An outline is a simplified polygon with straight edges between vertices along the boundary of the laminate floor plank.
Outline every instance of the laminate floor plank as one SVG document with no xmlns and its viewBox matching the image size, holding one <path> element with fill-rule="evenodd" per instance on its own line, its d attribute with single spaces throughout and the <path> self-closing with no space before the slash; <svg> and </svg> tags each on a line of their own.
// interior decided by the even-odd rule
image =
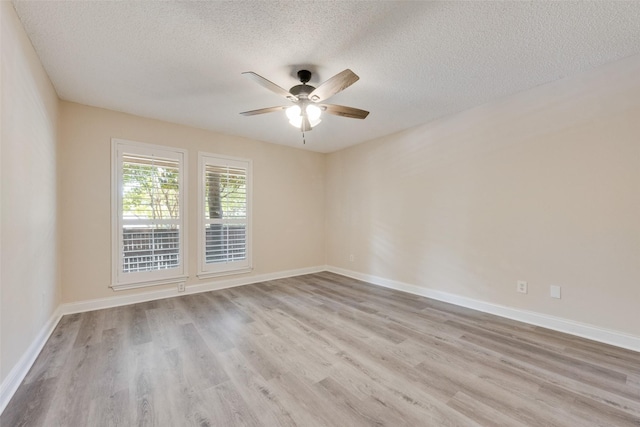
<svg viewBox="0 0 640 427">
<path fill-rule="evenodd" d="M 136 346 L 129 351 L 130 356 L 129 361 L 129 369 L 131 373 L 129 380 L 130 415 L 131 425 L 144 426 L 149 426 L 160 425 L 160 420 L 164 420 L 168 423 L 174 421 L 167 405 L 162 396 L 165 392 L 163 378 L 154 374 L 162 369 L 156 365 L 156 359 L 154 355 L 155 348 L 151 343 L 147 343 Z"/>
<path fill-rule="evenodd" d="M 515 344 L 530 345 L 553 352 L 561 353 L 566 349 L 568 342 L 563 339 L 552 340 L 542 336 L 534 329 L 527 327 L 520 327 L 517 325 L 496 324 L 488 322 L 477 323 L 462 319 L 452 322 L 448 321 L 444 322 L 449 325 L 456 325 L 462 331 L 468 331 L 468 327 L 472 327 L 476 330 L 480 330 L 486 334 L 491 334 L 515 341 Z"/>
<path fill-rule="evenodd" d="M 579 377 L 585 374 L 592 377 L 599 377 L 604 381 L 608 381 L 614 383 L 624 383 L 626 380 L 626 374 L 586 361 L 568 356 L 562 352 L 554 352 L 542 346 L 535 344 L 530 344 L 514 338 L 483 330 L 468 325 L 466 329 L 473 333 L 473 337 L 479 337 L 488 339 L 494 344 L 513 349 L 528 356 L 531 355 L 540 359 L 546 359 L 559 366 L 563 369 L 573 369 Z"/>
<path fill-rule="evenodd" d="M 213 421 L 211 409 L 203 395 L 202 390 L 198 384 L 192 384 L 192 380 L 186 371 L 188 371 L 184 365 L 184 358 L 179 349 L 173 349 L 165 352 L 157 351 L 153 354 L 162 372 L 163 383 L 165 388 L 170 391 L 169 396 L 171 400 L 170 405 L 172 416 L 179 425 L 192 426 L 212 425 Z"/>
<path fill-rule="evenodd" d="M 88 419 L 92 425 L 108 427 L 116 427 L 132 425 L 130 418 L 131 411 L 129 405 L 130 401 L 128 388 L 116 392 L 95 398 L 90 402 Z"/>
<path fill-rule="evenodd" d="M 276 355 L 270 353 L 255 339 L 243 339 L 236 342 L 236 347 L 239 351 L 247 360 L 255 371 L 259 373 L 266 380 L 279 376 L 288 370 L 288 369 Z"/>
<path fill-rule="evenodd" d="M 600 353 L 596 351 L 582 349 L 569 346 L 564 349 L 563 353 L 568 356 L 583 361 L 590 362 L 588 361 L 594 362 L 603 367 L 623 373 L 627 373 L 630 371 L 636 371 L 640 376 L 640 361 L 633 361 Z"/>
<path fill-rule="evenodd" d="M 431 363 L 431 361 L 448 364 L 455 369 L 465 372 L 475 372 L 481 380 L 501 388 L 507 389 L 514 393 L 524 396 L 537 392 L 542 382 L 531 376 L 518 371 L 502 363 L 500 359 L 496 359 L 494 355 L 488 355 L 470 347 L 464 348 L 455 344 L 439 341 L 431 342 L 417 342 L 412 339 L 404 342 L 400 345 L 406 352 L 422 360 L 418 363 Z"/>
<path fill-rule="evenodd" d="M 233 290 L 233 291 L 243 297 L 247 297 L 263 308 L 268 309 L 279 308 L 283 305 L 278 299 L 272 296 L 269 292 L 265 290 L 260 287 L 255 287 L 247 288 L 243 286 Z"/>
<path fill-rule="evenodd" d="M 405 424 L 411 426 L 431 425 L 435 426 L 444 425 L 458 425 L 462 426 L 475 425 L 472 421 L 466 418 L 457 424 L 453 423 L 440 409 L 451 397 L 449 392 L 438 389 L 438 385 L 431 384 L 427 387 L 417 387 L 413 384 L 394 377 L 374 364 L 366 360 L 362 360 L 343 353 L 343 363 L 334 365 L 330 377 L 336 381 L 345 389 L 358 398 L 375 406 L 384 408 L 385 417 L 392 417 L 403 421 L 399 425 Z M 448 408 L 445 412 L 452 413 L 452 409 Z M 397 424 L 388 424 L 392 426 Z"/>
<path fill-rule="evenodd" d="M 534 396 L 536 401 L 545 404 L 558 412 L 565 412 L 568 419 L 573 418 L 577 420 L 569 425 L 588 425 L 592 423 L 599 426 L 605 426 L 628 427 L 640 425 L 639 418 L 625 411 L 621 411 L 612 405 L 606 404 L 589 399 L 558 386 L 544 384 Z"/>
<path fill-rule="evenodd" d="M 23 381 L 24 385 L 35 381 L 39 381 L 49 378 L 57 378 L 64 366 L 67 357 L 76 339 L 81 323 L 81 314 L 71 314 L 73 315 L 64 316 L 54 330 L 52 334 Z"/>
<path fill-rule="evenodd" d="M 335 405 L 342 407 L 348 414 L 348 420 L 353 420 L 352 424 L 365 422 L 363 425 L 384 426 L 409 426 L 409 420 L 392 411 L 381 401 L 368 397 L 361 399 L 351 393 L 336 380 L 331 377 L 327 377 L 314 385 L 315 389 L 327 396 L 329 400 L 335 402 Z"/>
<path fill-rule="evenodd" d="M 275 377 L 269 380 L 270 387 L 279 398 L 283 406 L 295 424 L 298 426 L 321 427 L 338 425 L 330 417 L 326 409 L 319 413 L 316 413 L 323 403 L 315 396 L 311 395 L 311 392 L 305 389 L 305 385 L 293 389 L 299 382 L 289 383 L 284 383 L 279 377 Z M 324 408 L 328 408 L 325 403 Z"/>
<path fill-rule="evenodd" d="M 216 351 L 224 351 L 233 347 L 233 343 L 229 338 L 227 334 L 230 328 L 223 314 L 218 312 L 216 308 L 211 306 L 206 299 L 201 298 L 197 295 L 189 295 L 184 298 L 181 298 L 178 304 L 184 303 L 183 310 L 187 311 L 187 316 L 193 321 L 202 337 L 204 338 L 208 345 Z"/>
<path fill-rule="evenodd" d="M 324 330 L 326 321 L 326 319 L 321 316 L 320 317 L 314 314 L 319 312 L 319 308 L 322 304 L 317 303 L 312 305 L 301 306 L 295 302 L 295 298 L 284 298 L 282 297 L 278 299 L 281 301 L 281 307 L 274 308 L 274 310 L 286 313 L 297 319 L 309 327 L 317 331 Z"/>
<path fill-rule="evenodd" d="M 28 426 L 159 426 L 163 427 L 206 426 L 358 427 L 363 426 L 447 426 L 640 427 L 640 353 L 381 287 L 328 272 L 323 272 L 198 294 L 194 294 L 71 315 L 62 318 L 0 418 L 1 427 Z"/>
<path fill-rule="evenodd" d="M 319 335 L 315 334 L 311 330 L 301 328 L 299 324 L 292 318 L 281 312 L 274 310 L 275 313 L 280 321 L 280 327 L 271 331 L 291 348 L 295 350 L 299 357 L 315 365 L 320 369 L 329 367 L 335 359 L 335 355 L 339 350 L 327 344 L 329 342 L 314 339 L 315 337 L 319 339 Z"/>
<path fill-rule="evenodd" d="M 511 357 L 502 357 L 501 362 L 521 372 L 525 375 L 529 375 L 534 378 L 539 378 L 541 381 L 541 386 L 545 384 L 558 387 L 565 390 L 570 390 L 577 395 L 587 399 L 593 406 L 603 402 L 612 408 L 620 408 L 629 413 L 640 421 L 639 401 L 633 398 L 629 399 L 597 387 L 547 370 L 540 366 L 515 359 Z"/>
<path fill-rule="evenodd" d="M 614 378 L 605 378 L 594 373 L 591 364 L 585 369 L 567 360 L 560 354 L 554 358 L 542 352 L 532 352 L 495 339 L 489 339 L 477 335 L 461 337 L 471 342 L 489 347 L 498 347 L 502 353 L 508 356 L 513 360 L 526 363 L 531 366 L 537 367 L 555 375 L 559 378 L 565 378 L 576 381 L 600 390 L 612 399 L 617 400 L 616 395 L 625 400 L 638 401 L 638 405 L 632 405 L 637 408 L 640 415 L 640 390 L 626 384 L 626 376 L 619 377 L 617 372 Z"/>
<path fill-rule="evenodd" d="M 131 341 L 130 337 L 131 331 L 129 327 L 133 313 L 134 307 L 133 305 L 127 305 L 104 310 L 103 327 L 103 329 L 116 329 L 125 332 L 128 341 Z"/>
<path fill-rule="evenodd" d="M 511 426 L 526 427 L 527 425 L 509 416 L 508 415 L 485 404 L 482 401 L 469 396 L 463 392 L 457 392 L 451 400 L 449 400 L 448 405 L 457 411 L 466 415 L 483 426 Z"/>
<path fill-rule="evenodd" d="M 89 390 L 92 398 L 98 398 L 106 396 L 111 396 L 121 390 L 128 388 L 128 383 L 129 375 L 127 353 L 125 347 L 125 333 L 116 329 L 108 329 L 103 331 L 101 341 L 98 350 L 95 365 L 91 368 L 94 372 L 94 385 Z"/>
<path fill-rule="evenodd" d="M 627 379 L 627 383 L 628 385 L 640 390 L 640 369 L 634 372 L 637 372 L 632 374 L 628 375 Z"/>
<path fill-rule="evenodd" d="M 299 378 L 309 384 L 312 384 L 326 377 L 325 369 L 325 365 L 319 363 L 311 357 L 307 357 L 306 355 L 284 341 L 275 333 L 270 333 L 256 339 L 256 341 L 263 351 L 274 356 L 274 362 L 278 364 L 280 372 L 291 372 Z"/>
<path fill-rule="evenodd" d="M 57 391 L 57 378 L 47 378 L 25 383 L 20 386 L 7 406 L 0 417 L 0 426 L 22 427 L 25 426 L 45 426 L 45 418 L 55 395 Z"/>
<path fill-rule="evenodd" d="M 367 382 L 373 382 L 380 386 L 370 389 L 376 393 L 372 398 L 384 402 L 388 406 L 393 407 L 404 413 L 405 417 L 412 415 L 416 419 L 427 418 L 435 425 L 471 425 L 471 420 L 451 410 L 443 404 L 452 397 L 456 390 L 446 381 L 434 382 L 432 378 L 427 378 L 424 373 L 405 364 L 386 352 L 376 352 L 374 348 L 365 342 L 350 338 L 338 330 L 332 330 L 324 332 L 339 340 L 341 345 L 345 346 L 345 350 L 339 354 L 343 361 L 365 376 Z M 358 388 L 362 390 L 366 389 L 362 383 Z"/>
<path fill-rule="evenodd" d="M 51 426 L 65 426 L 88 425 L 88 410 L 92 395 L 92 389 L 97 383 L 95 366 L 99 357 L 100 344 L 88 345 L 78 348 L 73 348 L 68 356 L 68 360 L 63 371 L 59 374 L 56 393 L 51 403 L 44 425 Z"/>
<path fill-rule="evenodd" d="M 167 313 L 167 316 L 171 319 L 173 323 L 178 324 L 184 324 L 192 322 L 184 308 L 180 303 L 185 297 L 173 297 L 171 298 L 163 299 L 158 301 L 158 305 L 157 309 Z"/>
<path fill-rule="evenodd" d="M 87 345 L 100 343 L 102 335 L 103 323 L 105 311 L 103 310 L 97 310 L 83 313 L 82 312 L 80 328 L 73 346 L 76 348 Z"/>
<path fill-rule="evenodd" d="M 526 425 L 538 426 L 543 425 L 560 427 L 567 425 L 555 415 L 549 419 L 549 411 L 541 412 L 539 406 L 520 394 L 512 390 L 507 391 L 479 378 L 476 374 L 461 370 L 441 362 L 430 361 L 419 364 L 416 368 L 433 382 L 445 384 L 451 389 L 455 391 L 454 397 L 460 391 L 481 402 L 486 406 L 509 416 Z"/>
<path fill-rule="evenodd" d="M 133 345 L 136 345 L 151 342 L 151 334 L 146 315 L 145 303 L 140 304 L 134 304 L 131 308 L 129 320 L 129 326 L 127 329 L 129 332 L 129 337 Z"/>
<path fill-rule="evenodd" d="M 244 400 L 255 410 L 255 413 L 259 415 L 263 425 L 270 426 L 292 427 L 297 425 L 286 408 L 280 402 L 281 397 L 277 395 L 273 388 L 264 378 L 251 368 L 249 363 L 236 348 L 220 354 L 220 360 L 226 370 L 229 374 L 231 380 Z"/>
<path fill-rule="evenodd" d="M 214 293 L 209 292 L 203 295 L 209 299 L 210 305 L 217 307 L 219 311 L 227 317 L 231 318 L 234 322 L 241 323 L 249 323 L 253 321 L 253 318 L 248 314 L 236 306 L 229 298 L 225 296 L 224 292 Z"/>
<path fill-rule="evenodd" d="M 187 324 L 182 326 L 182 334 L 176 348 L 183 359 L 184 372 L 188 372 L 190 384 L 197 386 L 201 389 L 212 387 L 228 380 L 228 376 L 218 361 L 215 353 L 211 351 L 193 324 Z"/>
<path fill-rule="evenodd" d="M 255 320 L 271 329 L 276 329 L 280 327 L 278 323 L 274 321 L 274 317 L 270 313 L 274 310 L 270 309 L 266 309 L 257 304 L 256 304 L 249 299 L 245 297 L 233 298 L 233 304 L 250 314 Z M 240 334 L 244 333 L 244 329 L 238 329 L 238 333 Z"/>
<path fill-rule="evenodd" d="M 316 280 L 312 277 L 309 283 L 316 283 L 313 287 L 309 286 L 310 292 L 316 295 L 320 294 L 326 290 L 337 298 L 352 298 L 358 304 L 376 310 L 380 307 L 367 305 L 372 301 L 379 303 L 388 303 L 400 305 L 405 310 L 420 311 L 429 306 L 429 303 L 424 299 L 416 299 L 382 288 L 372 290 L 368 289 L 369 285 L 353 279 L 346 283 L 340 283 L 336 280 Z"/>
<path fill-rule="evenodd" d="M 330 301 L 327 301 L 322 305 L 318 307 L 335 317 L 346 320 L 345 323 L 358 325 L 359 328 L 363 330 L 368 334 L 376 335 L 392 344 L 397 344 L 403 341 L 405 337 L 387 328 L 387 324 L 380 318 L 365 312 L 355 310 L 343 304 Z"/>
<path fill-rule="evenodd" d="M 258 417 L 253 410 L 242 398 L 236 389 L 229 383 L 229 382 L 225 382 L 205 391 L 205 397 L 209 403 L 209 406 L 214 413 L 212 425 L 219 426 L 238 426 L 257 427 L 261 425 Z"/>
<path fill-rule="evenodd" d="M 341 351 L 332 341 L 325 338 L 315 329 L 293 315 L 279 310 L 274 310 L 275 313 L 288 320 L 288 326 L 286 332 L 290 339 L 294 340 L 299 347 L 301 345 L 310 350 L 309 353 L 316 356 L 322 360 L 326 357 L 327 361 Z"/>
<path fill-rule="evenodd" d="M 175 348 L 178 344 L 179 340 L 179 335 L 181 331 L 182 323 L 174 322 L 168 310 L 158 309 L 147 310 L 147 315 L 151 336 L 155 346 L 164 351 L 168 351 Z"/>
</svg>

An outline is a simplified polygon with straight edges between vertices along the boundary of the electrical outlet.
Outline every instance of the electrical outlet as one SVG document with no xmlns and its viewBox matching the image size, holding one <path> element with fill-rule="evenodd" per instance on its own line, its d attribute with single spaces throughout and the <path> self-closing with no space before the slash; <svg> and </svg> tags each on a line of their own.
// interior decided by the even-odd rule
<svg viewBox="0 0 640 427">
<path fill-rule="evenodd" d="M 561 288 L 560 286 L 552 285 L 550 287 L 550 294 L 551 298 L 561 299 Z"/>
<path fill-rule="evenodd" d="M 351 253 L 349 258 L 350 262 L 354 262 L 354 255 L 352 254 Z"/>
<path fill-rule="evenodd" d="M 178 292 L 184 292 L 185 290 L 185 283 L 183 282 L 179 283 L 178 284 Z"/>
<path fill-rule="evenodd" d="M 528 292 L 528 286 L 526 281 L 519 280 L 518 282 L 517 280 L 517 292 L 527 294 Z"/>
</svg>

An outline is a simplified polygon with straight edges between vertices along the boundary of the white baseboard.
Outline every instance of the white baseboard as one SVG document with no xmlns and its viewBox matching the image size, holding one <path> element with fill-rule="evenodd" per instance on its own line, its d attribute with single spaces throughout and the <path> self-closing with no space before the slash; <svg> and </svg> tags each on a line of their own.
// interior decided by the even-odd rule
<svg viewBox="0 0 640 427">
<path fill-rule="evenodd" d="M 569 334 L 631 350 L 640 352 L 640 337 L 612 330 L 601 328 L 597 326 L 539 313 L 491 303 L 401 282 L 328 265 L 325 270 L 338 274 L 367 282 L 375 285 L 398 290 L 453 304 L 491 314 Z"/>
<path fill-rule="evenodd" d="M 31 344 L 18 362 L 11 370 L 0 386 L 0 415 L 2 413 L 29 371 L 47 341 L 63 315 L 59 306 L 47 321 Z"/>
<path fill-rule="evenodd" d="M 154 290 L 132 295 L 119 295 L 111 297 L 67 303 L 61 304 L 60 309 L 63 315 L 83 312 L 115 307 L 161 299 L 205 292 L 267 281 L 320 272 L 326 270 L 326 266 L 315 266 L 299 269 L 282 271 L 243 277 L 233 278 L 226 277 L 208 282 L 191 285 L 187 285 L 184 292 L 179 292 L 175 289 Z"/>
</svg>

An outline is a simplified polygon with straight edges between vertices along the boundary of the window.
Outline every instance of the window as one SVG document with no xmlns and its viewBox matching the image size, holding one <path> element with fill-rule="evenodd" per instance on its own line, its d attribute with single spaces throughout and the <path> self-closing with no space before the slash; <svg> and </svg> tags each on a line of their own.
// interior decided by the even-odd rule
<svg viewBox="0 0 640 427">
<path fill-rule="evenodd" d="M 251 161 L 247 160 L 199 153 L 199 276 L 205 276 L 243 272 L 251 269 L 250 239 L 251 235 L 250 207 L 251 193 Z"/>
<path fill-rule="evenodd" d="M 146 286 L 181 282 L 186 279 L 185 244 L 185 213 L 186 188 L 184 184 L 186 152 L 182 150 L 114 139 L 112 143 L 113 154 L 113 216 L 112 221 L 113 271 L 112 288 L 118 290 Z"/>
</svg>

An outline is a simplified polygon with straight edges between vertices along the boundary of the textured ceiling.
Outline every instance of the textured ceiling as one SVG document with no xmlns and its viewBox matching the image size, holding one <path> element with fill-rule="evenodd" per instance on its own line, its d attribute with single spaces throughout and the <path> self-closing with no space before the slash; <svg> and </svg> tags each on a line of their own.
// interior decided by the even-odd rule
<svg viewBox="0 0 640 427">
<path fill-rule="evenodd" d="M 632 55 L 640 54 L 640 1 L 555 2 L 396 2 L 346 1 L 334 2 L 258 1 L 172 2 L 14 1 L 14 5 L 61 99 L 321 152 L 328 152 L 398 131 Z M 307 144 L 303 147 L 301 133 L 288 124 L 283 112 L 247 117 L 238 114 L 243 111 L 285 104 L 287 102 L 241 75 L 242 71 L 253 71 L 287 89 L 296 84 L 295 72 L 303 67 L 315 72 L 310 84 L 316 85 L 348 67 L 361 77 L 359 81 L 327 102 L 370 110 L 368 119 L 358 120 L 324 115 L 323 122 L 307 134 Z"/>
</svg>

